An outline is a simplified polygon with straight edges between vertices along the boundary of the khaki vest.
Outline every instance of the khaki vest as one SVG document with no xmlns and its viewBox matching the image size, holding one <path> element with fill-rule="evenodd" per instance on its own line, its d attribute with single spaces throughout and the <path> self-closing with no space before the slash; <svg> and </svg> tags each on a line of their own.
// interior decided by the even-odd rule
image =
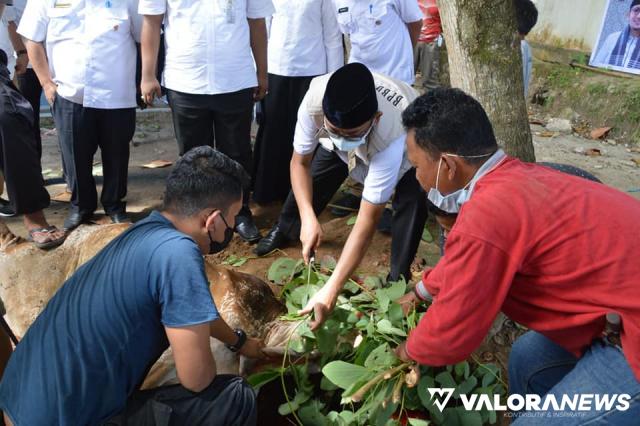
<svg viewBox="0 0 640 426">
<path fill-rule="evenodd" d="M 378 104 L 378 110 L 383 113 L 378 124 L 372 130 L 365 144 L 359 147 L 354 151 L 349 153 L 349 168 L 350 172 L 360 163 L 368 167 L 371 158 L 379 152 L 384 150 L 394 141 L 406 134 L 402 124 L 401 114 L 412 101 L 418 97 L 418 92 L 406 83 L 377 73 L 373 73 L 374 81 L 376 88 Z M 322 107 L 322 102 L 328 81 L 332 74 L 327 74 L 313 79 L 305 97 L 306 109 L 318 128 L 323 128 L 324 115 Z M 406 157 L 406 146 L 398 180 L 412 167 Z M 327 150 L 335 150 L 334 145 L 327 139 L 321 138 L 320 142 Z"/>
</svg>

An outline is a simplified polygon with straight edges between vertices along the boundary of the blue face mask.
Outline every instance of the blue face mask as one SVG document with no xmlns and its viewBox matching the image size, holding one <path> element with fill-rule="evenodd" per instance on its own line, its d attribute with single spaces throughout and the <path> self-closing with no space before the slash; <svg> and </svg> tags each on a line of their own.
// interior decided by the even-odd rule
<svg viewBox="0 0 640 426">
<path fill-rule="evenodd" d="M 368 130 L 361 136 L 354 138 L 345 137 L 334 133 L 330 131 L 325 127 L 326 133 L 328 134 L 329 138 L 336 148 L 340 151 L 350 151 L 354 150 L 365 143 L 368 136 L 373 129 L 374 123 L 372 123 Z"/>
<path fill-rule="evenodd" d="M 471 180 L 464 187 L 444 196 L 438 189 L 439 175 L 442 162 L 442 156 L 439 162 L 435 188 L 431 188 L 428 193 L 427 198 L 437 207 L 445 212 L 455 214 L 459 213 L 461 206 L 469 200 L 476 182 L 483 176 L 495 167 L 507 155 L 500 149 L 494 153 L 474 156 L 461 156 L 454 154 L 444 153 L 443 155 L 466 158 L 479 158 L 491 156 L 478 170 Z"/>
</svg>

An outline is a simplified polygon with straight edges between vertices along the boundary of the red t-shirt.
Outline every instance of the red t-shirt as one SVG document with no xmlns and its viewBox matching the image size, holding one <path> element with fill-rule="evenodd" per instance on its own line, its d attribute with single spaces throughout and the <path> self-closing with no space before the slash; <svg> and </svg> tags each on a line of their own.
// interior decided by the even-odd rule
<svg viewBox="0 0 640 426">
<path fill-rule="evenodd" d="M 492 171 L 479 180 L 470 200 L 462 207 L 457 221 L 448 236 L 444 256 L 434 268 L 424 273 L 423 282 L 434 298 L 434 302 L 416 329 L 409 334 L 407 353 L 421 364 L 437 366 L 457 363 L 467 358 L 481 344 L 497 314 L 502 311 L 513 320 L 539 332 L 579 357 L 604 330 L 606 313 L 618 313 L 622 320 L 622 349 L 636 377 L 640 381 L 640 205 L 640 201 L 610 187 L 508 157 Z"/>
<path fill-rule="evenodd" d="M 436 0 L 418 0 L 419 6 L 424 15 L 422 28 L 419 37 L 418 41 L 426 43 L 435 41 L 442 31 L 441 24 L 438 7 L 437 8 Z"/>
</svg>

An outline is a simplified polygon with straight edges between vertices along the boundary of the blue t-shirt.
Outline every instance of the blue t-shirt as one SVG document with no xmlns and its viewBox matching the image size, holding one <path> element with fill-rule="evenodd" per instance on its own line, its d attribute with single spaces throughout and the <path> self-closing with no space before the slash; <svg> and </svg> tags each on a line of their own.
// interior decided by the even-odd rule
<svg viewBox="0 0 640 426">
<path fill-rule="evenodd" d="M 157 211 L 111 242 L 64 283 L 29 329 L 11 357 L 0 385 L 0 410 L 5 411 L 16 425 L 71 425 L 100 424 L 123 409 L 129 396 L 139 387 L 150 367 L 169 345 L 163 326 L 178 327 L 205 323 L 220 318 L 210 293 L 201 252 L 193 240 L 179 231 Z"/>
</svg>

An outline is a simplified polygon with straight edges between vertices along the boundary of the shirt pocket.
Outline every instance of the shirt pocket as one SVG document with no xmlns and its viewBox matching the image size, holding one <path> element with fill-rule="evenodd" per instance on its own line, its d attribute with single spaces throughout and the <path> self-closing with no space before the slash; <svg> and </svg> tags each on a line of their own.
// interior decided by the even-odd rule
<svg viewBox="0 0 640 426">
<path fill-rule="evenodd" d="M 354 34 L 357 30 L 357 26 L 350 11 L 339 11 L 337 15 L 337 20 L 341 31 L 345 34 Z"/>
<path fill-rule="evenodd" d="M 73 31 L 79 29 L 81 25 L 81 23 L 71 5 L 67 6 L 63 7 L 50 7 L 47 11 L 47 15 L 49 19 L 47 34 L 47 38 L 50 40 L 59 38 L 63 36 L 65 32 Z"/>
<path fill-rule="evenodd" d="M 376 32 L 391 22 L 391 12 L 388 4 L 382 4 L 380 5 L 370 5 L 366 11 L 363 17 L 364 25 L 368 30 L 372 32 Z"/>
</svg>

